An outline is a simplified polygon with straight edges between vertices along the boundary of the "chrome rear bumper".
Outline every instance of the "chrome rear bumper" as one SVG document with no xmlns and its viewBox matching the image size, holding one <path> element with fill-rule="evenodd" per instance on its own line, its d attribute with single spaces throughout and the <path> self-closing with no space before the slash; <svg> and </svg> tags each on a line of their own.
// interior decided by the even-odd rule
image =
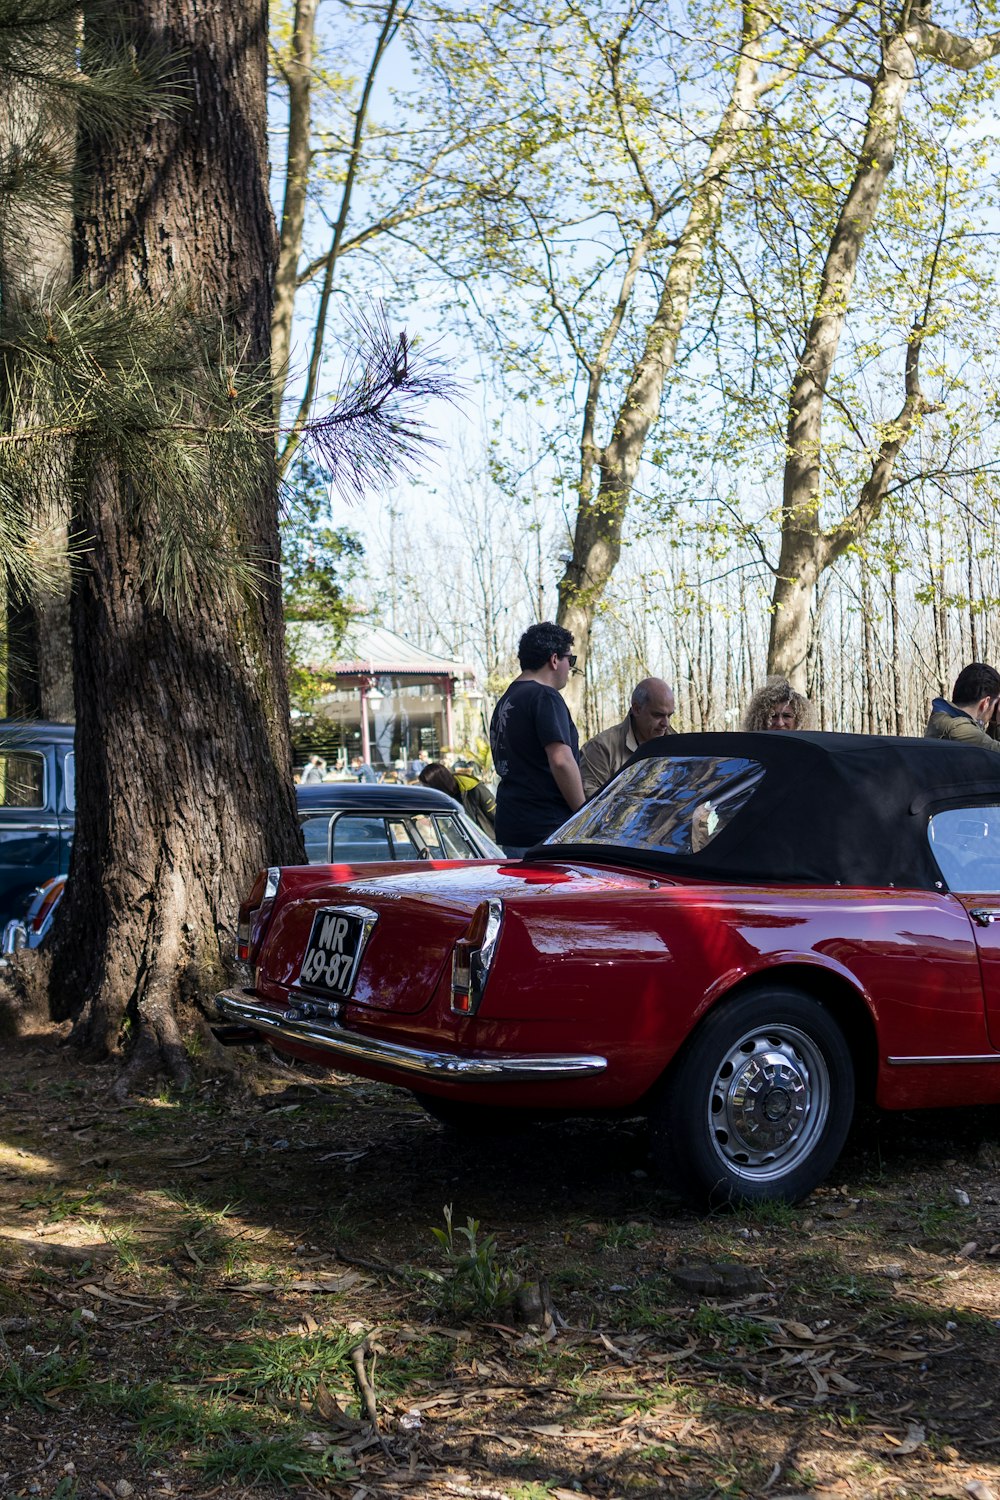
<svg viewBox="0 0 1000 1500">
<path fill-rule="evenodd" d="M 330 1018 L 292 1019 L 285 1013 L 260 1002 L 245 990 L 222 991 L 214 1000 L 221 1019 L 251 1028 L 265 1038 L 279 1038 L 320 1050 L 335 1058 L 354 1059 L 426 1079 L 505 1083 L 556 1080 L 595 1076 L 607 1070 L 607 1059 L 593 1054 L 553 1054 L 453 1053 L 427 1050 L 395 1043 L 348 1030 Z"/>
</svg>

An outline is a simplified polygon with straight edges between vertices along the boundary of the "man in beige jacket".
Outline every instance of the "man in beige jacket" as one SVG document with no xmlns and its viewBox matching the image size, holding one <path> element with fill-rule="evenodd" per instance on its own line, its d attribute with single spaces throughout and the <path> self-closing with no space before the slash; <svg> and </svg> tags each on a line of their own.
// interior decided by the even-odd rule
<svg viewBox="0 0 1000 1500">
<path fill-rule="evenodd" d="M 632 694 L 629 714 L 623 722 L 594 736 L 581 748 L 580 765 L 585 795 L 590 798 L 606 785 L 640 745 L 654 738 L 673 733 L 670 721 L 675 709 L 675 700 L 672 688 L 663 679 L 647 678 L 637 684 Z"/>
</svg>

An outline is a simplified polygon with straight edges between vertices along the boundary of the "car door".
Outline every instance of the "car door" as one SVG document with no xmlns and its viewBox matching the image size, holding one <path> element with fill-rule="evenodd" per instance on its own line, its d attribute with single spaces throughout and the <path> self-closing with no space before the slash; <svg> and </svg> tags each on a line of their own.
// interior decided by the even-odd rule
<svg viewBox="0 0 1000 1500">
<path fill-rule="evenodd" d="M 985 999 L 987 1029 L 991 1045 L 1000 1050 L 1000 804 L 946 808 L 934 813 L 930 819 L 929 836 L 936 860 L 950 892 L 958 899 L 969 913 L 978 951 Z"/>
<path fill-rule="evenodd" d="M 61 872 L 62 837 L 58 812 L 54 752 L 52 747 L 0 743 L 0 918 L 5 921 L 18 913 L 30 892 L 38 885 Z"/>
</svg>

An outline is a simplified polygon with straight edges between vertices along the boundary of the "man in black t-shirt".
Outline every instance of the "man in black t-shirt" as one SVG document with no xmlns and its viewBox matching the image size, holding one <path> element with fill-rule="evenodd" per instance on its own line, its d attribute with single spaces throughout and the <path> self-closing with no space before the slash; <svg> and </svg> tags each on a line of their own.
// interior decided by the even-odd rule
<svg viewBox="0 0 1000 1500">
<path fill-rule="evenodd" d="M 560 693 L 577 658 L 569 652 L 574 640 L 570 632 L 548 621 L 530 626 L 520 639 L 518 653 L 522 671 L 497 704 L 492 717 L 490 735 L 494 764 L 501 781 L 497 792 L 496 837 L 507 855 L 515 859 L 560 827 L 585 801 L 579 766 L 579 735 Z"/>
</svg>

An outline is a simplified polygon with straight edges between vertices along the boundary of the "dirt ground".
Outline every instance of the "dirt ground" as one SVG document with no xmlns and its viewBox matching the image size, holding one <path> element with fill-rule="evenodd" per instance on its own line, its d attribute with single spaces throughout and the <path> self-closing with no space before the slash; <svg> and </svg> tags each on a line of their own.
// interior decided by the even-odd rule
<svg viewBox="0 0 1000 1500">
<path fill-rule="evenodd" d="M 638 1123 L 547 1124 L 516 1140 L 464 1140 L 431 1121 L 406 1094 L 338 1076 L 320 1087 L 314 1074 L 262 1064 L 251 1093 L 214 1084 L 113 1109 L 106 1101 L 110 1072 L 81 1065 L 45 1030 L 0 1052 L 0 1496 L 128 1497 L 318 1495 L 456 1500 L 564 1500 L 650 1494 L 685 1497 L 1000 1496 L 1000 1111 L 863 1119 L 829 1187 L 798 1208 L 698 1217 L 649 1175 Z"/>
</svg>

